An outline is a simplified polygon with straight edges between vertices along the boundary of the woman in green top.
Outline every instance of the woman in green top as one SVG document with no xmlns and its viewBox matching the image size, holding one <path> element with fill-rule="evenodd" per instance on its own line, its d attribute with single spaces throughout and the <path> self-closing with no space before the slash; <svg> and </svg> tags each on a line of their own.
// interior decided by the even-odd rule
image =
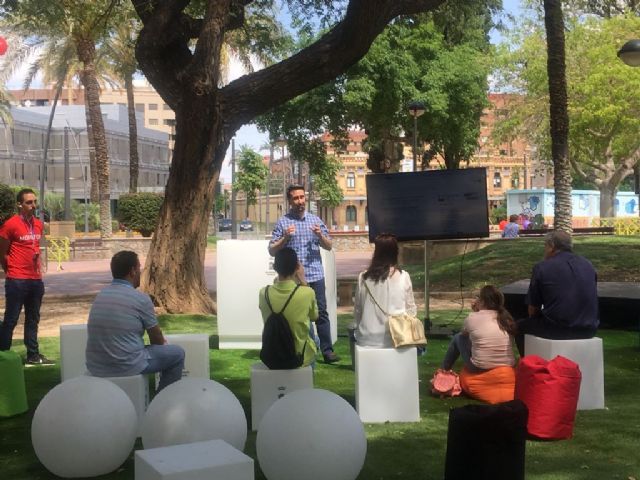
<svg viewBox="0 0 640 480">
<path fill-rule="evenodd" d="M 274 264 L 274 269 L 278 273 L 278 277 L 274 284 L 269 286 L 268 294 L 272 309 L 268 307 L 265 291 L 267 287 L 261 289 L 259 295 L 259 306 L 264 322 L 271 315 L 272 311 L 280 312 L 296 287 L 300 285 L 296 292 L 291 298 L 283 313 L 291 329 L 293 335 L 296 353 L 301 355 L 304 351 L 303 367 L 312 364 L 315 359 L 317 348 L 315 342 L 310 336 L 310 322 L 318 319 L 318 309 L 314 291 L 304 283 L 304 270 L 298 260 L 296 252 L 290 248 L 284 248 L 275 253 Z"/>
</svg>

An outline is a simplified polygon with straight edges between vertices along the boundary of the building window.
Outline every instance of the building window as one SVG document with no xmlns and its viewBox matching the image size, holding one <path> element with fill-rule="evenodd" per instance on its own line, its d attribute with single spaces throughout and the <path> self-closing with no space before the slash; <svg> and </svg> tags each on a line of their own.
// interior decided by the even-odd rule
<svg viewBox="0 0 640 480">
<path fill-rule="evenodd" d="M 171 107 L 165 103 L 163 105 L 163 110 L 168 111 L 166 110 L 171 110 Z"/>
<path fill-rule="evenodd" d="M 164 125 L 169 126 L 174 126 L 175 124 L 175 119 L 164 119 L 163 122 Z"/>
<path fill-rule="evenodd" d="M 355 175 L 352 171 L 347 174 L 347 178 L 346 182 L 347 184 L 347 188 L 352 189 L 356 188 L 355 187 Z"/>
<path fill-rule="evenodd" d="M 152 118 L 154 119 L 149 119 L 149 125 L 158 125 L 158 119 Z"/>
<path fill-rule="evenodd" d="M 157 173 L 157 185 L 160 185 L 160 175 L 161 174 Z"/>
<path fill-rule="evenodd" d="M 24 164 L 21 164 L 21 180 L 24 180 L 25 176 L 24 175 Z"/>
<path fill-rule="evenodd" d="M 516 171 L 512 176 L 511 180 L 511 184 L 512 188 L 516 189 L 519 188 L 519 175 Z"/>
<path fill-rule="evenodd" d="M 148 109 L 151 110 L 158 110 L 158 105 L 153 103 L 151 103 L 148 105 Z"/>
<path fill-rule="evenodd" d="M 38 165 L 38 180 L 41 180 L 41 167 L 42 166 Z"/>
<path fill-rule="evenodd" d="M 144 104 L 140 103 L 136 103 L 135 106 L 135 110 L 138 112 L 144 112 Z"/>
<path fill-rule="evenodd" d="M 347 206 L 346 209 L 346 221 L 348 222 L 352 222 L 357 223 L 357 211 L 355 206 Z"/>
<path fill-rule="evenodd" d="M 495 172 L 494 174 L 493 183 L 494 188 L 501 188 L 501 175 L 499 172 Z"/>
</svg>

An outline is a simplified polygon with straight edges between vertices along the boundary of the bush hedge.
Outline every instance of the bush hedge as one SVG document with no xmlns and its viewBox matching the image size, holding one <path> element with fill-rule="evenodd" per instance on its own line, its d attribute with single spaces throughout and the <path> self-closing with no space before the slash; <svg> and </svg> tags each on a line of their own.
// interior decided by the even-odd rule
<svg viewBox="0 0 640 480">
<path fill-rule="evenodd" d="M 127 194 L 120 196 L 118 203 L 118 218 L 125 227 L 139 232 L 145 237 L 150 237 L 156 227 L 163 200 L 163 196 L 159 194 L 143 192 L 145 193 Z"/>
<path fill-rule="evenodd" d="M 16 197 L 12 189 L 8 186 L 4 184 L 0 183 L 0 225 L 10 217 L 16 212 Z"/>
</svg>

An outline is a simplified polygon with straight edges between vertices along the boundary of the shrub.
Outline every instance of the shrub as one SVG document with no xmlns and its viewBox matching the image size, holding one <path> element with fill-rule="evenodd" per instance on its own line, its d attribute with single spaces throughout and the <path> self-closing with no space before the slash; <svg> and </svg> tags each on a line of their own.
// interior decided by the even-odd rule
<svg viewBox="0 0 640 480">
<path fill-rule="evenodd" d="M 118 204 L 118 217 L 121 223 L 127 228 L 139 232 L 145 237 L 150 237 L 156 227 L 160 210 L 163 200 L 163 196 L 159 194 L 149 193 L 143 193 L 121 195 Z"/>
<path fill-rule="evenodd" d="M 75 228 L 77 232 L 84 232 L 85 216 L 85 204 L 80 202 L 72 202 L 72 209 L 75 222 Z M 89 203 L 87 208 L 88 226 L 90 231 L 94 231 L 99 229 L 100 225 L 99 204 Z"/>
<path fill-rule="evenodd" d="M 16 197 L 10 187 L 4 184 L 0 183 L 0 225 L 10 217 L 16 212 Z"/>
<path fill-rule="evenodd" d="M 502 219 L 506 219 L 507 215 L 506 206 L 501 206 L 492 209 L 489 214 L 491 224 L 498 224 Z"/>
</svg>

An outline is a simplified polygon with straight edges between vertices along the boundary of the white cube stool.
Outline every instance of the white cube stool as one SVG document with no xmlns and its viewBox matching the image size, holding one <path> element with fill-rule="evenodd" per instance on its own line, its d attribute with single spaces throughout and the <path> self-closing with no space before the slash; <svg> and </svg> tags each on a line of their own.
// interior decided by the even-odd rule
<svg viewBox="0 0 640 480">
<path fill-rule="evenodd" d="M 565 340 L 554 340 L 546 339 L 526 334 L 525 339 L 525 355 L 534 354 L 548 360 L 560 355 L 573 361 L 579 365 L 582 377 L 577 410 L 604 409 L 604 381 L 603 348 L 602 339 L 596 337 L 589 339 Z"/>
<path fill-rule="evenodd" d="M 85 353 L 87 341 L 87 324 L 64 324 L 59 327 L 60 337 L 59 335 L 60 349 L 60 363 L 61 383 L 69 379 L 84 375 L 86 369 L 85 358 Z"/>
<path fill-rule="evenodd" d="M 313 389 L 313 372 L 310 366 L 289 370 L 270 370 L 261 362 L 252 365 L 250 377 L 251 410 L 252 422 L 252 430 L 258 430 L 259 425 L 262 418 L 271 405 L 277 400 L 286 394 L 296 390 L 307 389 Z"/>
<path fill-rule="evenodd" d="M 211 479 L 238 480 L 254 480 L 254 466 L 251 458 L 222 440 L 213 440 L 135 451 L 135 480 L 188 480 Z"/>
<path fill-rule="evenodd" d="M 142 421 L 149 402 L 149 396 L 148 379 L 146 375 L 139 374 L 139 375 L 116 377 L 100 377 L 106 380 L 110 381 L 120 387 L 125 392 L 132 402 L 136 411 L 138 419 L 138 436 L 140 436 Z"/>
<path fill-rule="evenodd" d="M 183 372 L 183 377 L 190 377 L 210 379 L 209 344 L 209 334 L 166 334 L 167 343 L 181 346 L 185 352 L 185 360 Z"/>
<path fill-rule="evenodd" d="M 362 422 L 371 423 L 398 422 L 415 422 L 420 421 L 417 354 L 416 348 L 397 349 L 391 348 L 375 348 L 363 347 L 355 345 L 355 353 L 356 409 Z"/>
</svg>

